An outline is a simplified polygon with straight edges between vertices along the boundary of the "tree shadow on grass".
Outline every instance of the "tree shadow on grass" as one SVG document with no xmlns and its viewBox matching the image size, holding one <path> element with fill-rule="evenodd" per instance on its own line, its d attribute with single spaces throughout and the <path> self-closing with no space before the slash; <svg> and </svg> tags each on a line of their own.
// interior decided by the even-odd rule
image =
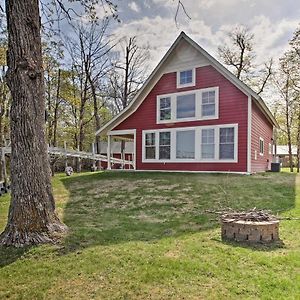
<svg viewBox="0 0 300 300">
<path fill-rule="evenodd" d="M 220 223 L 205 210 L 218 210 L 229 207 L 238 210 L 243 210 L 255 207 L 259 209 L 268 209 L 275 213 L 289 210 L 295 207 L 295 174 L 279 174 L 267 173 L 262 175 L 248 176 L 168 173 L 102 172 L 100 173 L 92 173 L 71 177 L 66 177 L 61 179 L 69 194 L 69 198 L 64 210 L 64 223 L 69 226 L 70 232 L 66 238 L 61 249 L 62 254 L 97 245 L 108 245 L 133 241 L 139 241 L 152 242 L 168 236 L 177 237 L 185 234 L 198 232 L 218 227 Z"/>
<path fill-rule="evenodd" d="M 0 268 L 2 268 L 12 263 L 13 263 L 19 259 L 23 256 L 29 251 L 31 247 L 18 248 L 10 247 L 0 246 Z"/>
</svg>

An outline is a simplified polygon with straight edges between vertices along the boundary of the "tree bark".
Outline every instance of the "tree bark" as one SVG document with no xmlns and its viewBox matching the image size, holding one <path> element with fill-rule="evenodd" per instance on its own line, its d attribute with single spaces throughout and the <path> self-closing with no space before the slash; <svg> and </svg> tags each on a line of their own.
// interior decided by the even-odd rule
<svg viewBox="0 0 300 300">
<path fill-rule="evenodd" d="M 7 81 L 12 95 L 11 116 L 11 177 L 12 191 L 7 225 L 0 237 L 0 245 L 21 247 L 29 245 L 52 242 L 66 231 L 66 227 L 59 219 L 55 211 L 55 206 L 50 179 L 50 172 L 45 135 L 45 101 L 40 29 L 39 0 L 6 0 L 6 10 L 8 26 L 8 64 Z"/>
</svg>

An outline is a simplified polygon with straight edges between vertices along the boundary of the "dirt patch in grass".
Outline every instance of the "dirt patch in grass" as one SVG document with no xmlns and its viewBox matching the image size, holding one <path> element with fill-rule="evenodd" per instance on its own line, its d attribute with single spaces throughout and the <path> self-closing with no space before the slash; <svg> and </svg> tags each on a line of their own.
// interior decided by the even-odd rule
<svg viewBox="0 0 300 300">
<path fill-rule="evenodd" d="M 139 214 L 134 216 L 129 216 L 133 219 L 135 219 L 142 222 L 153 223 L 163 223 L 167 220 L 165 219 L 161 219 L 153 215 L 147 214 L 144 212 L 139 212 Z"/>
</svg>

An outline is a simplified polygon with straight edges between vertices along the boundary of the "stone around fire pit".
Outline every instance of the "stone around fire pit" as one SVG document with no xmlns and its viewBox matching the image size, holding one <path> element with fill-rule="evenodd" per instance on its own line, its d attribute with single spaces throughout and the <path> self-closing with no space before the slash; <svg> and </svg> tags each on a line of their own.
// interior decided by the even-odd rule
<svg viewBox="0 0 300 300">
<path fill-rule="evenodd" d="M 260 212 L 259 212 L 257 216 L 257 211 L 251 211 L 246 213 L 234 213 L 223 215 L 221 219 L 222 227 L 221 231 L 222 240 L 232 240 L 240 242 L 250 242 L 255 243 L 279 241 L 279 221 L 272 215 Z"/>
</svg>

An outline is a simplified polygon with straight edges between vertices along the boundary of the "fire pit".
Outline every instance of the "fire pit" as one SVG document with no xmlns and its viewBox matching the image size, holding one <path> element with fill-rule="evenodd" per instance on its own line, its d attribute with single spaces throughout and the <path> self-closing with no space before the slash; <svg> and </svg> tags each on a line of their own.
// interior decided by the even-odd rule
<svg viewBox="0 0 300 300">
<path fill-rule="evenodd" d="M 242 242 L 251 242 L 255 243 L 268 242 L 279 241 L 279 220 L 268 212 L 263 211 L 259 211 L 254 209 L 248 212 L 235 212 L 222 214 L 221 219 L 222 229 L 221 235 L 223 240 L 232 240 Z"/>
</svg>

